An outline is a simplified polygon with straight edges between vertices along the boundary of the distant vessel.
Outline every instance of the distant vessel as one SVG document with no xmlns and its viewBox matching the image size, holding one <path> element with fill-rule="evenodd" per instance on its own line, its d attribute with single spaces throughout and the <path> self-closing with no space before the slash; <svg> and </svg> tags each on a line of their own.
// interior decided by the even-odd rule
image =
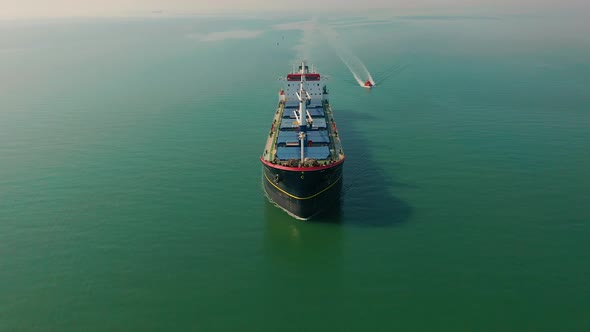
<svg viewBox="0 0 590 332">
<path fill-rule="evenodd" d="M 364 85 L 365 88 L 371 88 L 375 85 L 369 80 L 367 80 Z"/>
<path fill-rule="evenodd" d="M 344 156 L 336 124 L 328 98 L 328 91 L 320 74 L 310 70 L 303 60 L 298 71 L 287 74 L 285 88 L 280 90 L 278 103 L 263 154 L 260 159 L 263 165 L 263 181 L 266 194 L 272 201 L 291 215 L 299 219 L 308 219 L 329 207 L 338 199 L 341 191 Z"/>
</svg>

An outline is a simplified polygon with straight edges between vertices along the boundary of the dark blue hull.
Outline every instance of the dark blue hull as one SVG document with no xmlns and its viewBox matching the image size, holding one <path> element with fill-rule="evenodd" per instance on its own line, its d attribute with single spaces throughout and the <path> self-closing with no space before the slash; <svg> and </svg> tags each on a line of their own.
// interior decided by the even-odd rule
<svg viewBox="0 0 590 332">
<path fill-rule="evenodd" d="M 327 167 L 304 169 L 298 168 L 291 170 L 273 167 L 267 164 L 263 164 L 263 178 L 264 188 L 268 196 L 271 200 L 290 214 L 300 219 L 308 219 L 327 209 L 333 205 L 339 198 L 342 186 L 343 162 Z"/>
</svg>

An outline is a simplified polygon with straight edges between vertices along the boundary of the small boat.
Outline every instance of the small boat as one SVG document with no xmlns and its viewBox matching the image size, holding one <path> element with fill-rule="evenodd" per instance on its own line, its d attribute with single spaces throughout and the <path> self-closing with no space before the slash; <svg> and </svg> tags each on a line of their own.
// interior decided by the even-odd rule
<svg viewBox="0 0 590 332">
<path fill-rule="evenodd" d="M 369 88 L 369 89 L 373 87 L 375 85 L 369 80 L 367 80 L 364 85 L 365 88 Z"/>
</svg>

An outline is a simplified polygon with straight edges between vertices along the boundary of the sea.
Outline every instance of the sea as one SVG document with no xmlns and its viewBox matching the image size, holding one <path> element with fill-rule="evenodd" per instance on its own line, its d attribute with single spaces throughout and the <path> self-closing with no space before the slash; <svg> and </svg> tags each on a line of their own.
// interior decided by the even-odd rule
<svg viewBox="0 0 590 332">
<path fill-rule="evenodd" d="M 464 14 L 408 14 L 374 12 L 309 17 L 288 15 L 202 15 L 11 20 L 0 21 L 0 331 L 590 331 L 590 23 L 584 13 Z M 345 153 L 344 184 L 340 201 L 312 221 L 298 221 L 267 200 L 263 190 L 260 160 L 285 75 L 302 59 L 326 77 L 331 103 Z M 357 81 L 370 78 L 377 84 L 373 89 L 362 88 Z"/>
</svg>

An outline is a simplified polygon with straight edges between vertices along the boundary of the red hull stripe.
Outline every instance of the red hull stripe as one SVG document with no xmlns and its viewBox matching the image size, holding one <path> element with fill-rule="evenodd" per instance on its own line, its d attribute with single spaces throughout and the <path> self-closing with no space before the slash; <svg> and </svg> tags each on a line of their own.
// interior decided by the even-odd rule
<svg viewBox="0 0 590 332">
<path fill-rule="evenodd" d="M 339 161 L 332 164 L 314 167 L 292 167 L 273 164 L 269 162 L 265 161 L 262 157 L 260 159 L 262 163 L 272 168 L 289 171 L 316 171 L 328 169 L 336 166 L 344 162 L 345 158 Z"/>
</svg>

